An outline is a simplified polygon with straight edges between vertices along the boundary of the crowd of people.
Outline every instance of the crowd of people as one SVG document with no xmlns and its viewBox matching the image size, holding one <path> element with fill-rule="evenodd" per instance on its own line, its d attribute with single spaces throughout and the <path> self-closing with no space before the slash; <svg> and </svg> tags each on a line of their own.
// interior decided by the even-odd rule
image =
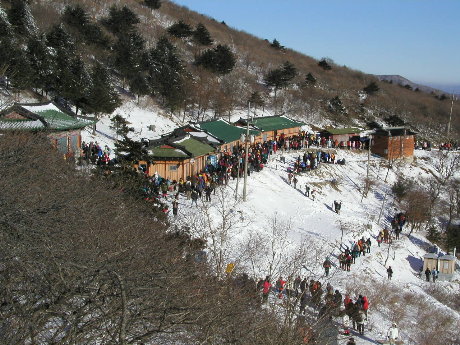
<svg viewBox="0 0 460 345">
<path fill-rule="evenodd" d="M 106 144 L 103 148 L 97 141 L 95 142 L 92 141 L 87 144 L 84 140 L 81 145 L 82 158 L 91 163 L 95 165 L 108 165 L 111 160 L 110 156 L 111 150 Z"/>
</svg>

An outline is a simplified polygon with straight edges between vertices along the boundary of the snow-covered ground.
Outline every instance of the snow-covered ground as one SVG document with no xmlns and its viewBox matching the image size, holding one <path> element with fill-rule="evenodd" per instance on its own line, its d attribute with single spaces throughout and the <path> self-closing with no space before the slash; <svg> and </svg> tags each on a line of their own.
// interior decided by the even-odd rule
<svg viewBox="0 0 460 345">
<path fill-rule="evenodd" d="M 354 301 L 359 293 L 370 297 L 369 321 L 364 337 L 354 336 L 358 344 L 375 344 L 377 339 L 382 339 L 393 321 L 397 321 L 405 343 L 416 344 L 422 343 L 420 339 L 420 317 L 426 309 L 437 312 L 429 325 L 433 328 L 441 327 L 438 315 L 449 315 L 451 322 L 460 324 L 460 314 L 426 292 L 432 284 L 420 279 L 417 274 L 422 262 L 422 258 L 430 244 L 422 234 L 416 233 L 409 237 L 407 229 L 389 248 L 387 244 L 377 247 L 376 236 L 383 227 L 389 227 L 389 218 L 400 210 L 391 195 L 390 189 L 399 174 L 415 179 L 426 178 L 432 174 L 437 152 L 416 151 L 414 162 L 402 162 L 389 171 L 385 161 L 377 157 L 370 157 L 369 176 L 374 182 L 367 197 L 363 198 L 361 192 L 367 172 L 367 152 L 353 151 L 337 151 L 337 159 L 345 158 L 346 165 L 322 163 L 316 171 L 304 173 L 299 176 L 296 188 L 288 183 L 287 169 L 302 152 L 278 153 L 272 156 L 263 170 L 248 177 L 247 201 L 242 201 L 243 180 L 231 180 L 226 187 L 219 188 L 211 203 L 200 201 L 197 208 L 181 195 L 178 218 L 170 215 L 173 226 L 179 228 L 187 227 L 194 236 L 208 238 L 208 258 L 217 270 L 223 271 L 229 262 L 235 263 L 235 273 L 246 272 L 256 279 L 270 275 L 274 281 L 279 275 L 286 278 L 298 276 L 321 280 L 325 285 L 328 281 L 343 294 L 350 293 Z M 135 130 L 134 136 L 152 138 L 168 132 L 181 123 L 179 119 L 158 116 L 131 101 L 115 112 L 128 118 Z M 350 272 L 345 272 L 338 268 L 337 257 L 344 245 L 349 246 L 361 237 L 372 239 L 371 253 L 357 259 Z M 89 130 L 83 139 L 96 141 L 113 147 L 113 131 L 110 127 L 110 120 L 106 117 L 98 125 L 98 133 L 93 137 Z M 437 286 L 446 293 L 458 296 L 460 276 L 457 272 L 453 282 L 436 282 Z M 328 255 L 334 263 L 329 276 L 325 277 L 321 264 Z M 316 192 L 315 200 L 304 195 L 306 183 Z M 341 214 L 336 214 L 333 210 L 333 200 L 342 200 Z M 387 279 L 386 269 L 389 265 L 393 268 L 394 273 L 392 281 Z M 339 336 L 338 344 L 345 344 L 349 337 Z M 155 131 L 149 131 L 146 126 L 155 125 Z M 285 156 L 285 163 L 281 163 L 281 155 Z M 273 299 L 273 303 L 281 303 Z"/>
</svg>

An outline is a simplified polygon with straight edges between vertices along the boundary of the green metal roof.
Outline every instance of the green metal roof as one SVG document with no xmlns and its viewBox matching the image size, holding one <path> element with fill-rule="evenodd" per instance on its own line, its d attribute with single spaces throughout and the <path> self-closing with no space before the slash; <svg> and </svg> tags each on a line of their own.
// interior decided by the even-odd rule
<svg viewBox="0 0 460 345">
<path fill-rule="evenodd" d="M 348 134 L 355 133 L 360 133 L 361 131 L 361 129 L 357 128 L 337 128 L 333 129 L 325 129 L 324 131 L 334 135 Z"/>
<path fill-rule="evenodd" d="M 162 146 L 155 147 L 150 150 L 150 153 L 153 157 L 158 158 L 187 158 L 188 156 L 189 155 L 180 149 L 166 145 L 162 145 Z"/>
<path fill-rule="evenodd" d="M 93 121 L 76 118 L 70 116 L 59 110 L 54 110 L 50 109 L 50 110 L 41 111 L 37 111 L 36 114 L 42 117 L 48 125 L 47 129 L 57 130 L 61 130 L 78 129 L 83 128 L 93 123 Z"/>
<path fill-rule="evenodd" d="M 17 130 L 34 131 L 38 130 L 59 131 L 76 129 L 80 129 L 94 123 L 92 120 L 74 117 L 61 110 L 51 102 L 38 104 L 16 104 L 4 110 L 0 114 L 0 129 L 7 130 Z M 13 113 L 14 111 L 24 118 L 13 119 L 6 118 L 7 115 Z"/>
<path fill-rule="evenodd" d="M 217 121 L 212 121 L 199 123 L 199 127 L 205 130 L 214 136 L 222 140 L 226 143 L 232 142 L 240 139 L 241 135 L 246 133 L 246 129 L 240 127 L 234 126 L 223 120 L 215 120 Z M 251 130 L 249 134 L 256 135 L 261 133 L 257 131 Z"/>
<path fill-rule="evenodd" d="M 175 145 L 178 145 L 182 147 L 187 151 L 194 157 L 201 156 L 209 153 L 214 152 L 214 148 L 211 146 L 207 144 L 201 142 L 192 138 L 187 138 L 187 139 L 179 141 L 174 142 Z"/>
<path fill-rule="evenodd" d="M 263 131 L 268 131 L 279 130 L 289 128 L 301 127 L 305 123 L 298 122 L 290 119 L 284 116 L 270 116 L 268 117 L 255 118 L 252 120 L 252 124 L 259 128 Z"/>
</svg>

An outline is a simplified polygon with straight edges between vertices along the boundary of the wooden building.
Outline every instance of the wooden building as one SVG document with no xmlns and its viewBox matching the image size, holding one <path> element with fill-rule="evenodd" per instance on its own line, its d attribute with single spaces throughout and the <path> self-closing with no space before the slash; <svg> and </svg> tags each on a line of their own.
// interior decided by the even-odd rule
<svg viewBox="0 0 460 345">
<path fill-rule="evenodd" d="M 339 143 L 343 142 L 344 143 L 351 140 L 359 140 L 361 130 L 357 128 L 327 128 L 320 132 L 321 136 L 331 140 L 333 142 L 337 141 Z"/>
<path fill-rule="evenodd" d="M 275 116 L 256 117 L 250 120 L 250 125 L 254 130 L 259 131 L 259 134 L 255 136 L 255 142 L 265 142 L 271 140 L 275 140 L 283 135 L 287 137 L 298 135 L 301 133 L 301 127 L 304 123 L 299 122 L 282 115 Z M 241 118 L 235 123 L 236 126 L 244 128 L 247 126 L 247 119 Z"/>
<path fill-rule="evenodd" d="M 427 268 L 431 271 L 435 268 L 438 272 L 438 279 L 441 280 L 450 281 L 453 277 L 456 267 L 456 260 L 455 256 L 447 254 L 445 255 L 432 253 L 428 253 L 423 256 L 424 263 L 423 268 L 423 273 Z"/>
<path fill-rule="evenodd" d="M 393 127 L 389 128 L 376 129 L 374 133 L 372 133 L 372 139 L 371 152 L 390 160 L 401 158 L 410 158 L 414 155 L 415 137 L 415 133 L 404 127 Z"/>
<path fill-rule="evenodd" d="M 78 158 L 81 153 L 81 130 L 85 127 L 94 123 L 92 119 L 77 117 L 72 113 L 62 108 L 51 102 L 39 103 L 23 104 L 19 103 L 7 108 L 0 112 L 0 131 L 45 132 L 52 143 L 60 153 L 64 154 L 66 159 L 73 157 Z"/>
<path fill-rule="evenodd" d="M 451 280 L 455 271 L 456 265 L 456 258 L 452 255 L 446 254 L 448 255 L 443 255 L 438 257 L 438 272 L 439 270 L 438 278 L 441 280 Z"/>
<path fill-rule="evenodd" d="M 198 123 L 195 126 L 217 138 L 222 142 L 219 147 L 219 152 L 232 152 L 234 147 L 237 146 L 242 145 L 241 138 L 242 134 L 246 134 L 246 128 L 235 126 L 226 121 L 222 119 L 217 120 Z M 250 130 L 250 135 L 254 135 L 256 137 L 260 135 L 260 131 L 254 130 Z"/>
<path fill-rule="evenodd" d="M 164 178 L 177 181 L 181 179 L 185 180 L 187 177 L 200 172 L 204 170 L 207 164 L 211 164 L 217 160 L 216 153 L 216 149 L 212 146 L 188 135 L 181 138 L 168 138 L 159 142 L 154 142 L 149 148 L 149 154 L 151 157 L 151 162 L 139 161 L 137 167 L 141 166 L 150 176 L 157 174 Z"/>
</svg>

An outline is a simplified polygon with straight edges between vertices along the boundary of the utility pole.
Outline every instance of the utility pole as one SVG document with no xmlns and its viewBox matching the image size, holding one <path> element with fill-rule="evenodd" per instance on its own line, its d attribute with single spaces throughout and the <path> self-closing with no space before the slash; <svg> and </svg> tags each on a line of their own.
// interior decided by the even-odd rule
<svg viewBox="0 0 460 345">
<path fill-rule="evenodd" d="M 452 96 L 450 112 L 449 120 L 447 130 L 447 140 L 450 140 L 451 121 L 452 117 L 453 107 L 454 102 L 456 99 L 456 98 L 453 93 Z"/>
<path fill-rule="evenodd" d="M 363 192 L 361 202 L 363 201 L 364 196 L 368 197 L 367 196 L 369 189 L 369 170 L 370 160 L 370 156 L 371 142 L 372 138 L 369 134 L 368 152 L 367 167 L 367 169 L 366 178 Z"/>
<path fill-rule="evenodd" d="M 249 129 L 250 109 L 250 102 L 248 102 L 248 111 L 247 124 L 245 140 L 245 151 L 244 170 L 244 175 L 243 194 L 243 201 L 246 201 L 247 191 L 247 179 L 248 159 L 248 141 L 250 140 L 249 135 Z"/>
</svg>

